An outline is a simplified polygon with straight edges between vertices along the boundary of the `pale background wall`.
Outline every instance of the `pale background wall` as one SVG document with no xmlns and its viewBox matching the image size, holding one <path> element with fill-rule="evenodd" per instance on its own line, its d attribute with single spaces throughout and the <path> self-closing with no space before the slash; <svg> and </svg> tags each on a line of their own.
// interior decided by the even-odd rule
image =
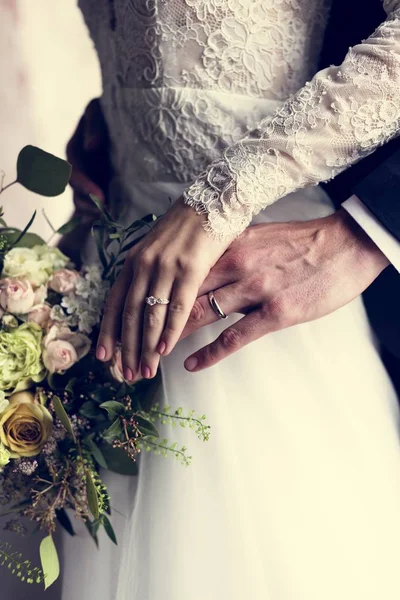
<svg viewBox="0 0 400 600">
<path fill-rule="evenodd" d="M 25 144 L 33 144 L 57 155 L 64 157 L 66 143 L 88 101 L 99 94 L 101 88 L 97 60 L 75 0 L 0 0 L 0 168 L 6 172 L 6 182 L 15 179 L 15 165 L 18 152 Z M 44 208 L 52 223 L 57 227 L 67 220 L 71 210 L 71 195 L 69 191 L 57 198 L 42 199 L 18 186 L 2 195 L 0 204 L 4 204 L 7 220 L 12 225 L 23 227 L 35 208 Z M 41 594 L 38 588 L 15 583 L 4 569 L 0 569 L 0 597 L 5 600 L 61 600 L 58 587 Z M 7 539 L 37 561 L 37 540 L 31 541 L 10 534 Z M 40 213 L 33 229 L 47 240 L 51 231 Z M 0 539 L 6 538 L 0 528 Z"/>
</svg>

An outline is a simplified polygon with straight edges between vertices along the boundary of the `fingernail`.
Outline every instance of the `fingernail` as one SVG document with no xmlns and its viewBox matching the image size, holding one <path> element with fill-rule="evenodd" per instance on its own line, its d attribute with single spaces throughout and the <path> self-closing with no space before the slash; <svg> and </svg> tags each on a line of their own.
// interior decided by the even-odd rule
<svg viewBox="0 0 400 600">
<path fill-rule="evenodd" d="M 97 349 L 96 356 L 98 360 L 104 360 L 106 356 L 106 349 L 103 347 L 105 346 L 99 346 Z"/>
<path fill-rule="evenodd" d="M 133 379 L 133 373 L 131 369 L 127 367 L 125 367 L 123 371 L 125 381 L 132 381 Z"/>
<path fill-rule="evenodd" d="M 142 376 L 147 379 L 147 378 L 151 378 L 151 371 L 149 367 L 147 366 L 143 366 L 142 369 Z"/>
<path fill-rule="evenodd" d="M 160 355 L 164 354 L 164 353 L 166 349 L 166 344 L 163 340 L 159 345 L 157 350 Z"/>
<path fill-rule="evenodd" d="M 196 357 L 192 356 L 193 357 L 189 357 L 185 362 L 184 365 L 187 370 L 191 371 L 195 369 L 198 363 L 198 359 Z"/>
</svg>

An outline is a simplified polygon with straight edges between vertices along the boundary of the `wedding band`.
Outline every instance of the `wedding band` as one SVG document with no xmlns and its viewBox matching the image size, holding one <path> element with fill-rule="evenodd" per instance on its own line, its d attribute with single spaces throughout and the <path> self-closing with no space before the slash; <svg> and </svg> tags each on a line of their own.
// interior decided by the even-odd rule
<svg viewBox="0 0 400 600">
<path fill-rule="evenodd" d="M 219 317 L 221 319 L 225 319 L 228 317 L 227 316 L 222 309 L 218 303 L 216 299 L 213 291 L 208 292 L 208 299 L 211 306 L 214 311 Z"/>
<path fill-rule="evenodd" d="M 150 306 L 153 306 L 157 304 L 164 305 L 166 305 L 170 303 L 170 301 L 169 299 L 151 296 L 145 298 L 145 302 Z"/>
</svg>

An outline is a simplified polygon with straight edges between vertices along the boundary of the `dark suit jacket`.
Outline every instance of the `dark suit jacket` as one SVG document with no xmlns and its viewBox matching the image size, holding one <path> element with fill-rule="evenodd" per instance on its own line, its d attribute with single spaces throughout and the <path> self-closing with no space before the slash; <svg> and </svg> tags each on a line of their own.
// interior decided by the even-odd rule
<svg viewBox="0 0 400 600">
<path fill-rule="evenodd" d="M 354 192 L 389 231 L 400 241 L 400 137 L 375 151 L 374 153 L 324 186 L 337 207 Z M 325 37 L 321 60 L 320 68 L 324 68 L 332 64 L 340 65 L 349 47 L 367 38 L 386 17 L 381 0 L 333 0 L 332 10 Z M 364 294 L 364 301 L 372 324 L 382 345 L 384 359 L 400 393 L 400 277 L 393 267 L 388 267 Z"/>
</svg>

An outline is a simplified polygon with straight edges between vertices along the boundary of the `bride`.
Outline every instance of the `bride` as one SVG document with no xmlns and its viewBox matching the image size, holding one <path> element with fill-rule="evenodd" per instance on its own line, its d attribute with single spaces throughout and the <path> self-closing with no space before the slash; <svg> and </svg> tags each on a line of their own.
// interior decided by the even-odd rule
<svg viewBox="0 0 400 600">
<path fill-rule="evenodd" d="M 167 214 L 129 256 L 107 304 L 97 351 L 99 360 L 108 360 L 121 337 L 126 380 L 154 376 L 161 360 L 162 401 L 206 413 L 213 432 L 207 444 L 189 442 L 194 464 L 188 468 L 149 453 L 141 456 L 138 480 L 108 475 L 119 548 L 101 538 L 99 553 L 92 552 L 91 539 L 65 540 L 65 578 L 62 599 L 133 600 L 399 600 L 398 558 L 400 551 L 400 454 L 397 398 L 381 362 L 359 297 L 332 313 L 324 311 L 317 320 L 283 329 L 268 325 L 277 313 L 271 302 L 262 312 L 248 308 L 252 289 L 229 306 L 222 300 L 231 281 L 205 289 L 209 272 L 245 229 L 267 246 L 280 221 L 332 220 L 333 207 L 318 183 L 332 177 L 397 134 L 399 116 L 400 1 L 386 0 L 387 21 L 367 40 L 350 51 L 340 68 L 332 67 L 314 76 L 330 4 L 327 0 L 79 0 L 100 59 L 104 90 L 101 102 L 111 140 L 114 177 L 107 197 L 113 211 L 126 222 L 150 212 Z M 230 315 L 180 340 L 186 323 L 196 319 L 192 309 L 199 291 L 215 291 L 214 317 Z M 261 254 L 253 255 L 252 271 L 265 276 L 264 289 L 272 285 Z M 248 345 L 235 353 L 235 337 L 246 329 Z M 221 338 L 226 352 L 215 344 L 198 354 L 228 328 Z M 149 306 L 145 300 L 151 295 L 167 302 Z M 186 445 L 186 430 L 176 431 L 177 440 Z"/>
</svg>

